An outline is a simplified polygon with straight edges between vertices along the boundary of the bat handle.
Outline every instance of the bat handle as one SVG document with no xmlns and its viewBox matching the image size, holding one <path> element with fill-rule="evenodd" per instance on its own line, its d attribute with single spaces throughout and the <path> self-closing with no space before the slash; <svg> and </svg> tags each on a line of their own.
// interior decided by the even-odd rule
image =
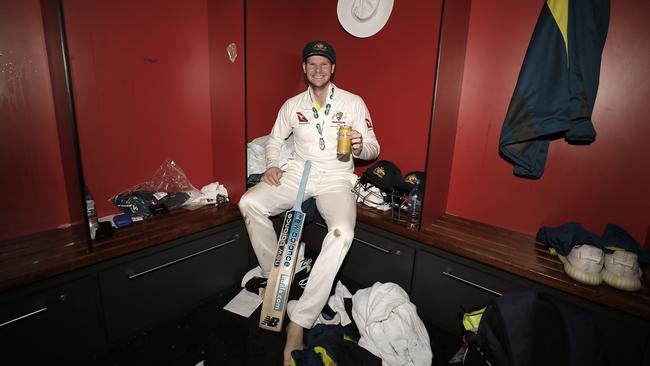
<svg viewBox="0 0 650 366">
<path fill-rule="evenodd" d="M 310 172 L 312 162 L 310 160 L 306 160 L 304 166 L 303 173 L 298 192 L 294 206 L 293 211 L 300 211 L 301 209 L 305 191 Z"/>
</svg>

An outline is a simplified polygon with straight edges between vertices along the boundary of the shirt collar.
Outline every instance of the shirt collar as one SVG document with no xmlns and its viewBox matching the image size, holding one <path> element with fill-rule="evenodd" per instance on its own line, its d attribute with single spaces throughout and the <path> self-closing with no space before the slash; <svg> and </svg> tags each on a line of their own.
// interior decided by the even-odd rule
<svg viewBox="0 0 650 366">
<path fill-rule="evenodd" d="M 302 104 L 303 108 L 311 110 L 313 103 L 311 86 L 308 86 L 303 99 Z M 329 90 L 325 103 L 330 103 L 331 105 L 333 101 L 336 100 L 337 94 L 337 88 L 334 83 L 330 82 L 328 86 L 328 90 Z"/>
</svg>

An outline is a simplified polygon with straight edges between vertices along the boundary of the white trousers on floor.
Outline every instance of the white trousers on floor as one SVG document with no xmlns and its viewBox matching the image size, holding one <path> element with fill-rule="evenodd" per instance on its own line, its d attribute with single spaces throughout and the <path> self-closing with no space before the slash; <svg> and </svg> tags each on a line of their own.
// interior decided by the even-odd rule
<svg viewBox="0 0 650 366">
<path fill-rule="evenodd" d="M 356 220 L 356 202 L 352 189 L 356 176 L 350 172 L 324 172 L 312 166 L 305 192 L 305 200 L 311 197 L 315 198 L 318 211 L 327 224 L 328 232 L 323 241 L 320 253 L 312 267 L 308 281 L 303 293 L 298 301 L 291 301 L 286 309 L 290 320 L 307 329 L 311 328 L 328 300 L 334 279 L 349 249 L 353 239 Z M 293 207 L 302 175 L 304 162 L 292 161 L 282 176 L 280 186 L 273 186 L 261 182 L 247 191 L 239 201 L 239 207 L 245 222 L 251 243 L 264 275 L 268 277 L 277 246 L 277 235 L 269 218 Z"/>
</svg>

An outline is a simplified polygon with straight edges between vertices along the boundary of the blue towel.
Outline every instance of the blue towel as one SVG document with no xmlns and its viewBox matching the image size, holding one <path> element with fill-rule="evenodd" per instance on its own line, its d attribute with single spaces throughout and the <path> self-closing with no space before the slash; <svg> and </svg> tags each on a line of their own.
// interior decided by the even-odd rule
<svg viewBox="0 0 650 366">
<path fill-rule="evenodd" d="M 650 263 L 650 256 L 647 252 L 643 250 L 633 237 L 622 228 L 614 224 L 608 224 L 606 227 L 602 238 L 604 246 L 608 248 L 620 248 L 637 254 L 639 262 L 646 263 Z"/>
<path fill-rule="evenodd" d="M 553 248 L 561 255 L 566 257 L 574 246 L 586 244 L 603 247 L 603 240 L 597 235 L 584 229 L 580 224 L 574 222 L 570 222 L 554 228 L 548 227 L 542 227 L 538 232 L 535 239 Z"/>
</svg>

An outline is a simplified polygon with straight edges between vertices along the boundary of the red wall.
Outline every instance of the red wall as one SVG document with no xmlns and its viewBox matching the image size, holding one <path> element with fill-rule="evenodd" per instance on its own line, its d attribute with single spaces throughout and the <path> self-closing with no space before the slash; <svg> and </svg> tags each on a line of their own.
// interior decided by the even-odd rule
<svg viewBox="0 0 650 366">
<path fill-rule="evenodd" d="M 210 97 L 211 103 L 213 167 L 215 178 L 227 188 L 231 201 L 237 202 L 245 190 L 246 173 L 245 118 L 244 70 L 245 66 L 244 19 L 244 0 L 230 0 L 223 2 L 210 1 L 208 5 L 209 21 Z M 230 43 L 236 44 L 237 52 L 235 60 L 231 62 L 228 55 L 227 48 Z"/>
<path fill-rule="evenodd" d="M 650 130 L 648 118 L 650 114 L 650 78 L 647 73 L 650 62 L 650 44 L 647 40 L 650 28 L 647 16 L 650 12 L 650 4 L 644 0 L 612 1 L 611 21 L 601 67 L 601 81 L 593 116 L 594 124 L 598 134 L 597 140 L 589 146 L 572 146 L 561 140 L 552 141 L 544 176 L 537 181 L 513 177 L 512 166 L 498 156 L 498 142 L 500 130 L 535 23 L 543 1 L 495 0 L 490 2 L 474 1 L 472 5 L 460 109 L 447 211 L 463 217 L 531 234 L 542 226 L 555 226 L 570 221 L 580 222 L 588 229 L 601 235 L 606 223 L 615 223 L 627 230 L 640 243 L 644 243 L 649 228 L 650 208 L 650 158 L 647 147 Z"/>
<path fill-rule="evenodd" d="M 467 44 L 467 38 L 471 5 L 471 0 L 453 0 L 445 3 L 443 16 L 441 22 L 440 46 L 438 53 L 436 79 L 433 114 L 429 134 L 426 168 L 425 173 L 428 178 L 425 183 L 420 227 L 426 227 L 433 223 L 446 211 L 448 191 L 449 189 L 457 124 L 465 55 Z"/>
<path fill-rule="evenodd" d="M 0 13 L 0 172 L 0 191 L 4 193 L 0 213 L 0 240 L 57 227 L 70 221 L 67 197 L 60 154 L 59 144 L 43 30 L 39 0 L 4 1 Z"/>
<path fill-rule="evenodd" d="M 64 0 L 64 8 L 83 167 L 86 182 L 97 203 L 99 217 L 117 211 L 108 201 L 111 196 L 149 179 L 164 160 L 170 157 L 184 170 L 191 183 L 198 188 L 215 180 L 213 173 L 208 47 L 208 9 L 206 0 L 182 1 L 138 1 L 120 0 L 106 1 Z"/>
<path fill-rule="evenodd" d="M 413 170 L 424 170 L 433 92 L 435 62 L 441 1 L 395 1 L 391 16 L 383 29 L 371 38 L 359 39 L 350 35 L 339 25 L 336 9 L 337 1 L 331 0 L 316 3 L 302 0 L 293 0 L 280 3 L 268 1 L 247 1 L 247 51 L 248 141 L 270 132 L 280 106 L 288 98 L 306 89 L 301 68 L 301 52 L 304 45 L 312 39 L 324 39 L 332 44 L 337 54 L 337 65 L 334 82 L 338 86 L 362 97 L 369 108 L 381 147 L 380 159 L 392 160 L 406 173 Z"/>
<path fill-rule="evenodd" d="M 242 90 L 243 71 L 242 2 L 233 2 L 219 10 L 204 0 L 180 3 L 169 1 L 114 1 L 106 3 L 64 0 L 81 147 L 86 180 L 98 203 L 100 216 L 116 211 L 107 201 L 112 194 L 148 179 L 166 157 L 175 159 L 197 188 L 216 179 L 236 184 L 235 197 L 242 191 L 244 147 L 236 147 L 242 136 L 243 101 Z M 650 6 L 641 0 L 612 3 L 612 18 L 601 70 L 601 84 L 593 117 L 599 136 L 591 146 L 571 146 L 559 140 L 552 143 L 544 177 L 537 181 L 513 177 L 512 166 L 498 156 L 498 135 L 542 1 L 497 0 L 490 2 L 473 1 L 447 211 L 460 216 L 532 234 L 542 225 L 555 225 L 574 220 L 599 233 L 608 222 L 624 226 L 640 243 L 648 242 L 650 207 L 650 154 L 641 146 L 650 135 L 648 98 L 650 85 L 646 72 L 650 56 L 645 36 L 650 33 L 650 26 L 643 16 Z M 269 133 L 281 102 L 304 89 L 300 64 L 300 50 L 307 41 L 319 37 L 334 43 L 339 59 L 335 81 L 340 86 L 363 97 L 370 109 L 382 147 L 381 159 L 393 160 L 405 171 L 424 169 L 432 97 L 440 2 L 395 2 L 392 16 L 382 31 L 364 40 L 350 36 L 338 25 L 335 0 L 320 3 L 316 13 L 312 2 L 293 0 L 286 3 L 247 2 L 247 140 Z M 6 198 L 1 235 L 7 236 L 50 228 L 69 221 L 39 10 L 38 1 L 13 1 L 0 14 L 2 65 L 28 65 L 19 84 L 1 74 L 2 191 L 13 193 Z M 239 57 L 233 65 L 225 61 L 225 46 L 232 41 L 239 44 Z M 48 209 L 36 215 L 24 208 L 42 204 L 46 196 Z"/>
</svg>

